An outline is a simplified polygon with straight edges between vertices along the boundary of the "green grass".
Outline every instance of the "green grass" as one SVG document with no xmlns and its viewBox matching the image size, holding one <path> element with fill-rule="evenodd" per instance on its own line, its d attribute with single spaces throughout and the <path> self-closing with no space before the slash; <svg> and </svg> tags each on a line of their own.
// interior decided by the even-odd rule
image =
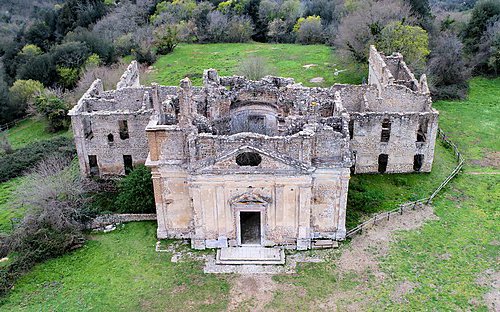
<svg viewBox="0 0 500 312">
<path fill-rule="evenodd" d="M 39 118 L 35 117 L 32 117 L 21 122 L 11 129 L 7 130 L 7 137 L 13 149 L 17 149 L 25 146 L 31 143 L 52 138 L 55 136 L 60 135 L 70 136 L 72 131 L 63 131 L 56 133 L 52 133 L 47 130 L 48 122 L 44 119 Z"/>
<path fill-rule="evenodd" d="M 352 65 L 342 65 L 340 60 L 329 47 L 322 45 L 314 45 L 310 46 L 286 44 L 241 43 L 243 44 L 183 44 L 178 46 L 173 53 L 160 57 L 154 65 L 155 71 L 146 78 L 146 82 L 156 82 L 163 85 L 178 85 L 180 80 L 187 76 L 192 80 L 194 85 L 201 85 L 204 69 L 213 68 L 217 69 L 220 75 L 224 76 L 236 74 L 239 63 L 249 56 L 255 55 L 265 58 L 267 62 L 274 70 L 275 75 L 295 78 L 296 81 L 308 86 L 330 86 L 335 83 L 349 83 L 360 84 L 367 72 Z M 322 84 L 311 84 L 309 80 L 315 77 L 323 77 L 326 81 Z M 302 66 L 312 64 L 318 65 L 307 69 Z M 334 70 L 347 70 L 336 75 Z"/>
<path fill-rule="evenodd" d="M 50 260 L 39 266 L 19 281 L 10 296 L 0 301 L 1 311 L 133 311 L 196 311 L 200 309 L 207 311 L 219 311 L 224 309 L 227 303 L 228 284 L 224 277 L 213 275 L 203 275 L 200 263 L 196 262 L 174 263 L 170 262 L 171 253 L 156 253 L 155 248 L 156 224 L 148 222 L 131 223 L 112 233 L 95 235 L 84 247 L 72 253 L 54 260 Z"/>
<path fill-rule="evenodd" d="M 21 185 L 24 178 L 16 178 L 0 184 L 0 233 L 7 233 L 12 230 L 12 226 L 11 219 L 16 218 L 21 218 L 23 215 L 23 211 L 11 207 L 14 196 L 15 189 Z"/>
<path fill-rule="evenodd" d="M 445 101 L 441 101 L 434 104 L 434 107 L 440 111 L 440 126 L 445 129 L 450 138 L 455 142 L 468 160 L 469 169 L 482 171 L 495 169 L 500 171 L 498 156 L 500 149 L 499 131 L 500 127 L 500 78 L 495 79 L 475 78 L 470 81 L 470 92 L 468 100 L 463 102 Z M 496 169 L 492 165 L 493 152 L 496 152 L 497 164 Z"/>
<path fill-rule="evenodd" d="M 350 185 L 361 183 L 368 189 L 374 191 L 383 196 L 383 199 L 378 204 L 371 207 L 369 213 L 364 213 L 356 210 L 354 206 L 348 208 L 346 224 L 348 228 L 353 228 L 361 222 L 367 219 L 374 213 L 391 210 L 397 207 L 397 205 L 410 201 L 414 201 L 420 199 L 428 198 L 432 193 L 452 171 L 456 165 L 456 159 L 452 151 L 442 143 L 436 141 L 435 157 L 431 173 L 388 174 L 390 175 L 366 174 L 359 174 L 351 176 Z"/>
</svg>

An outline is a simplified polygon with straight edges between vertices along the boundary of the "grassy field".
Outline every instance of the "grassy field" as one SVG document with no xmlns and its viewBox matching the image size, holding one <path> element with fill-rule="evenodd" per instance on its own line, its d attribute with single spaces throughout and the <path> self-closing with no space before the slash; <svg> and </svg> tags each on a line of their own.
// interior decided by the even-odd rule
<svg viewBox="0 0 500 312">
<path fill-rule="evenodd" d="M 284 44 L 243 43 L 241 44 L 198 44 L 180 45 L 170 54 L 160 57 L 154 66 L 155 70 L 146 78 L 145 82 L 155 82 L 166 85 L 178 85 L 180 80 L 187 76 L 192 80 L 194 85 L 201 85 L 204 70 L 211 67 L 217 69 L 220 75 L 224 76 L 236 74 L 239 64 L 248 57 L 254 55 L 264 58 L 275 75 L 295 78 L 297 82 L 301 82 L 308 86 L 329 86 L 335 83 L 353 83 L 360 84 L 367 71 L 350 65 L 342 65 L 340 59 L 333 53 L 331 48 L 323 45 L 306 46 L 300 45 Z M 316 77 L 323 77 L 326 81 L 322 84 L 313 84 L 308 81 Z M 304 68 L 303 65 L 315 64 L 309 68 Z"/>
<path fill-rule="evenodd" d="M 0 184 L 0 233 L 6 233 L 12 230 L 11 218 L 19 218 L 23 216 L 23 212 L 19 210 L 12 208 L 9 203 L 13 200 L 14 192 L 16 188 L 22 185 L 23 178 L 16 178 Z"/>
<path fill-rule="evenodd" d="M 49 139 L 55 136 L 60 135 L 64 135 L 69 136 L 73 132 L 69 131 L 64 131 L 56 133 L 52 133 L 47 131 L 47 121 L 41 118 L 33 117 L 22 121 L 11 129 L 7 130 L 7 137 L 11 145 L 14 149 L 20 148 L 37 141 Z"/>
</svg>

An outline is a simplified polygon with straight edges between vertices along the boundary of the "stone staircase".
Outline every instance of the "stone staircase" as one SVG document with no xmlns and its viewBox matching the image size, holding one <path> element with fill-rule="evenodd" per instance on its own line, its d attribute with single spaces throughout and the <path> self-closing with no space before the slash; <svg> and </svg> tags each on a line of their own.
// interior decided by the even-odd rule
<svg viewBox="0 0 500 312">
<path fill-rule="evenodd" d="M 216 259 L 215 264 L 220 265 L 281 265 L 285 264 L 285 257 L 284 250 L 280 248 L 251 247 L 250 247 L 230 247 L 217 250 Z"/>
</svg>

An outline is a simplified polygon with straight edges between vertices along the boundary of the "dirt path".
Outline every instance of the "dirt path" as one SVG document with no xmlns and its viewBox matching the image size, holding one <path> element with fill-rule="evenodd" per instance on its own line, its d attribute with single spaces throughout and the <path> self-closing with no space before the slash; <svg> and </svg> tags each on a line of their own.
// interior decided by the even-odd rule
<svg viewBox="0 0 500 312">
<path fill-rule="evenodd" d="M 355 236 L 348 247 L 341 251 L 340 257 L 337 261 L 338 274 L 343 275 L 353 272 L 360 276 L 374 274 L 379 282 L 387 276 L 380 270 L 378 258 L 387 254 L 394 232 L 402 230 L 413 230 L 422 226 L 425 221 L 438 219 L 429 205 L 393 218 L 388 222 L 380 223 L 368 230 L 364 231 L 361 235 Z M 293 292 L 293 285 L 279 284 L 272 280 L 272 275 L 236 275 L 232 282 L 228 311 L 264 311 L 267 304 L 272 301 L 276 290 Z M 317 302 L 313 302 L 310 307 L 315 307 L 314 310 L 329 311 L 343 310 L 348 311 L 362 311 L 369 307 L 371 299 L 362 288 L 367 287 L 365 283 L 361 283 L 359 287 L 353 290 L 336 290 L 327 298 Z M 399 285 L 391 296 L 394 301 L 401 301 L 404 295 L 412 291 L 417 285 L 408 282 L 404 282 Z"/>
<path fill-rule="evenodd" d="M 266 274 L 253 274 L 249 275 L 239 275 L 235 278 L 233 280 L 230 293 L 230 301 L 228 307 L 228 311 L 239 311 L 243 310 L 247 311 L 265 311 L 264 307 L 273 300 L 274 292 L 278 288 L 278 284 L 272 280 L 272 275 Z"/>
</svg>

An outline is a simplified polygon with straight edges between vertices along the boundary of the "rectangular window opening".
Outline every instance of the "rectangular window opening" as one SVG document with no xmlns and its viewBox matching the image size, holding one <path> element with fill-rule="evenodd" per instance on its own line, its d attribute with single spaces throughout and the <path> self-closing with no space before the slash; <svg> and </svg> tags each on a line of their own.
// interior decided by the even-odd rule
<svg viewBox="0 0 500 312">
<path fill-rule="evenodd" d="M 352 140 L 354 135 L 354 120 L 350 120 L 348 126 L 350 140 Z"/>
<path fill-rule="evenodd" d="M 419 127 L 417 131 L 417 142 L 426 142 L 427 136 L 427 131 L 428 125 L 427 120 L 423 120 L 419 123 Z"/>
<path fill-rule="evenodd" d="M 133 169 L 133 163 L 132 156 L 130 155 L 123 155 L 124 167 L 125 174 L 128 175 Z"/>
<path fill-rule="evenodd" d="M 378 158 L 378 172 L 381 173 L 385 173 L 387 169 L 388 161 L 388 154 L 380 154 Z"/>
<path fill-rule="evenodd" d="M 390 123 L 389 119 L 384 119 L 383 123 L 382 124 L 381 138 L 381 142 L 389 142 L 391 129 L 391 121 Z"/>
<path fill-rule="evenodd" d="M 90 118 L 89 119 L 88 117 L 83 119 L 83 125 L 84 137 L 87 139 L 91 139 L 93 136 L 92 126 Z"/>
<path fill-rule="evenodd" d="M 89 165 L 90 171 L 90 175 L 93 176 L 99 176 L 99 168 L 96 155 L 88 155 Z"/>
<path fill-rule="evenodd" d="M 413 170 L 417 172 L 419 172 L 421 170 L 423 163 L 424 159 L 424 155 L 422 154 L 416 154 L 418 155 L 414 155 Z"/>
<path fill-rule="evenodd" d="M 119 125 L 119 134 L 121 139 L 124 140 L 129 138 L 128 124 L 126 120 L 120 120 L 118 121 Z"/>
</svg>

